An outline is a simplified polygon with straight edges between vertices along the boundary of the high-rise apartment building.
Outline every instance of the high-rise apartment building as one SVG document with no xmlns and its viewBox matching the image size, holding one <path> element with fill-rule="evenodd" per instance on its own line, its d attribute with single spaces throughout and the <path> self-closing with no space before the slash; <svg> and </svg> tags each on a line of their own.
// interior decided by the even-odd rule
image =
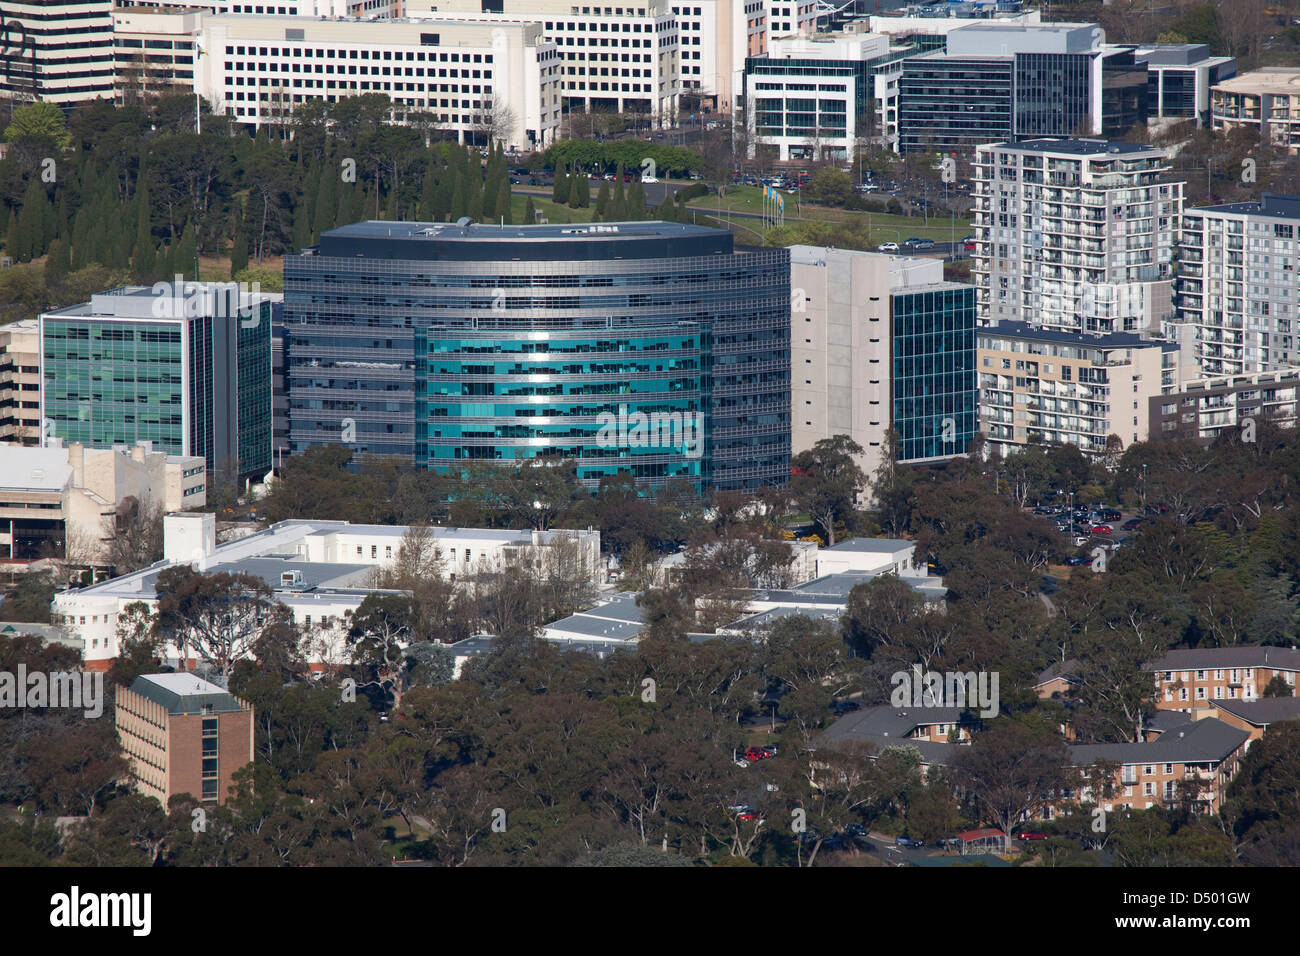
<svg viewBox="0 0 1300 956">
<path fill-rule="evenodd" d="M 1261 143 L 1293 153 L 1300 151 L 1300 67 L 1270 67 L 1244 73 L 1221 81 L 1212 87 L 1210 109 L 1214 130 L 1249 129 L 1256 133 Z"/>
<path fill-rule="evenodd" d="M 223 476 L 262 477 L 271 467 L 271 299 L 210 282 L 124 288 L 94 295 L 91 301 L 40 315 L 41 411 L 46 443 L 55 438 L 101 448 L 147 441 L 166 454 L 202 456 L 209 470 Z"/>
<path fill-rule="evenodd" d="M 1300 197 L 1264 193 L 1259 201 L 1188 209 L 1183 217 L 1177 292 L 1177 321 L 1195 329 L 1197 359 L 1205 376 L 1236 376 L 1300 365 L 1300 282 L 1296 279 L 1300 264 Z"/>
<path fill-rule="evenodd" d="M 112 0 L 33 0 L 29 2 L 2 1 L 0 7 L 6 30 L 0 54 L 0 95 L 19 100 L 39 100 L 65 105 L 80 101 L 113 97 L 113 41 Z"/>
<path fill-rule="evenodd" d="M 1095 333 L 1159 331 L 1172 317 L 1172 263 L 1182 210 L 1184 183 L 1164 181 L 1168 167 L 1164 150 L 1120 141 L 1043 139 L 1028 142 L 987 144 L 976 149 L 974 194 L 977 243 L 971 274 L 979 292 L 980 321 L 1021 320 L 1045 329 Z"/>
<path fill-rule="evenodd" d="M 897 437 L 896 461 L 911 463 L 935 461 L 966 453 L 976 432 L 975 299 L 973 286 L 944 282 L 941 260 L 798 245 L 791 247 L 791 380 L 792 452 L 796 454 L 833 435 L 848 435 L 865 449 L 859 464 L 869 475 L 881 465 L 886 448 L 886 433 L 892 426 Z"/>
<path fill-rule="evenodd" d="M 363 222 L 326 232 L 317 246 L 285 259 L 285 319 L 290 445 L 296 453 L 313 444 L 343 442 L 359 452 L 390 456 L 444 472 L 474 461 L 512 462 L 548 454 L 573 459 L 584 482 L 627 471 L 645 485 L 679 479 L 720 488 L 749 488 L 786 481 L 790 449 L 789 256 L 784 248 L 736 252 L 729 231 L 662 222 L 502 227 L 465 221 L 456 224 Z"/>
<path fill-rule="evenodd" d="M 1129 48 L 1104 44 L 1104 32 L 1095 24 L 1063 23 L 1012 26 L 993 21 L 965 26 L 947 33 L 945 50 L 906 58 L 899 81 L 899 152 L 941 151 L 970 153 L 977 145 L 1002 140 L 1017 141 L 1049 136 L 1119 136 L 1146 119 L 1149 111 L 1147 71 Z"/>
<path fill-rule="evenodd" d="M 40 411 L 40 367 L 39 324 L 34 320 L 23 320 L 0 327 L 0 443 L 13 443 L 28 446 L 39 446 L 41 434 Z"/>
</svg>

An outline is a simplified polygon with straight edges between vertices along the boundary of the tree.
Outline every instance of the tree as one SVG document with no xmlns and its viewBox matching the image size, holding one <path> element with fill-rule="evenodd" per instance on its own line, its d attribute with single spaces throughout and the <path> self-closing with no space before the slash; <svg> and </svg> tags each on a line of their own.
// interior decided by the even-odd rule
<svg viewBox="0 0 1300 956">
<path fill-rule="evenodd" d="M 1054 735 L 1036 732 L 1025 725 L 1005 717 L 993 721 L 987 730 L 977 735 L 970 746 L 957 748 L 952 777 L 956 785 L 965 792 L 982 819 L 994 824 L 1009 836 L 1017 824 L 1057 800 L 1063 791 L 1072 787 L 1066 745 Z"/>
<path fill-rule="evenodd" d="M 853 195 L 853 188 L 849 175 L 837 167 L 825 166 L 818 170 L 804 188 L 803 193 L 808 202 L 823 205 L 844 206 Z"/>
<path fill-rule="evenodd" d="M 61 150 L 67 143 L 69 138 L 66 120 L 63 111 L 53 103 L 39 101 L 18 106 L 14 109 L 11 122 L 5 129 L 5 142 L 12 143 L 25 139 L 45 139 Z"/>
<path fill-rule="evenodd" d="M 272 613 L 275 604 L 271 590 L 259 579 L 249 574 L 224 572 L 205 574 L 195 571 L 189 564 L 165 568 L 157 578 L 159 631 L 179 649 L 182 662 L 186 659 L 186 649 L 193 649 L 199 661 L 212 669 L 214 681 L 226 686 L 235 662 L 250 655 Z"/>
<path fill-rule="evenodd" d="M 106 542 L 107 559 L 117 575 L 127 574 L 149 566 L 163 557 L 163 509 L 148 499 L 140 500 L 128 495 L 119 504 L 114 517 L 104 519 L 103 537 Z"/>
<path fill-rule="evenodd" d="M 857 496 L 866 488 L 866 477 L 855 458 L 864 454 L 864 449 L 848 436 L 838 435 L 817 442 L 812 449 L 801 452 L 791 459 L 792 491 L 796 504 L 807 512 L 823 533 L 828 547 L 835 546 L 837 525 L 854 515 Z"/>
</svg>

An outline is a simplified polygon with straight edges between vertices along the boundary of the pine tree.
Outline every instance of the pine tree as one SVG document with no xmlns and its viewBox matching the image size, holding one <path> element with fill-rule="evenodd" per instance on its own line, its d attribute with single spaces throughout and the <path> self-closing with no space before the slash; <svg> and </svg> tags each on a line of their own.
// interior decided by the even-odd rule
<svg viewBox="0 0 1300 956">
<path fill-rule="evenodd" d="M 337 188 L 336 184 L 338 176 L 337 165 L 330 157 L 321 171 L 316 200 L 313 206 L 312 243 L 318 242 L 321 234 L 330 229 L 334 228 L 338 205 Z"/>
<path fill-rule="evenodd" d="M 467 215 L 468 207 L 464 177 L 459 171 L 455 177 L 451 203 L 448 217 L 449 221 L 454 222 Z"/>
<path fill-rule="evenodd" d="M 554 203 L 561 204 L 567 202 L 569 192 L 568 179 L 565 166 L 556 165 L 552 199 Z"/>
<path fill-rule="evenodd" d="M 471 193 L 466 214 L 468 217 L 477 222 L 483 221 L 484 215 L 484 191 L 481 184 L 477 184 L 479 188 L 475 189 L 471 185 Z"/>
<path fill-rule="evenodd" d="M 242 228 L 235 235 L 231 251 L 231 275 L 232 279 L 239 273 L 249 267 L 249 253 L 247 236 Z"/>
<path fill-rule="evenodd" d="M 621 163 L 617 169 L 616 184 L 613 201 L 611 202 L 607 221 L 614 222 L 626 220 L 627 200 L 623 180 L 624 172 Z"/>
<path fill-rule="evenodd" d="M 6 234 L 4 250 L 6 255 L 10 257 L 15 261 L 19 260 L 18 249 L 20 243 L 18 217 L 14 210 L 11 209 Z"/>
<path fill-rule="evenodd" d="M 607 212 L 611 201 L 610 193 L 607 182 L 603 180 L 598 191 L 596 201 L 596 214 L 595 218 L 601 221 L 605 221 Z"/>
<path fill-rule="evenodd" d="M 508 180 L 500 182 L 496 197 L 495 209 L 498 220 L 507 225 L 513 224 L 511 204 L 511 195 Z"/>
<path fill-rule="evenodd" d="M 569 193 L 567 199 L 567 205 L 571 208 L 580 208 L 581 202 L 579 180 L 575 175 L 569 178 Z"/>
<path fill-rule="evenodd" d="M 579 173 L 577 178 L 579 186 L 579 201 L 581 209 L 590 207 L 590 190 L 589 179 L 585 171 Z"/>
<path fill-rule="evenodd" d="M 632 221 L 638 221 L 647 219 L 647 211 L 645 193 L 642 184 L 638 181 L 632 184 L 629 190 L 627 218 Z"/>
<path fill-rule="evenodd" d="M 44 279 L 47 287 L 54 288 L 58 286 L 70 270 L 70 260 L 67 254 L 69 250 L 65 240 L 56 239 L 51 243 L 44 272 Z"/>
<path fill-rule="evenodd" d="M 418 218 L 423 221 L 433 221 L 436 192 L 436 183 L 432 161 L 425 171 L 418 211 Z"/>
<path fill-rule="evenodd" d="M 536 210 L 532 195 L 527 195 L 524 213 L 524 224 L 531 225 L 536 223 Z"/>
<path fill-rule="evenodd" d="M 178 245 L 173 262 L 174 272 L 197 280 L 201 277 L 197 273 L 197 250 L 195 230 L 193 222 L 188 222 Z"/>
</svg>

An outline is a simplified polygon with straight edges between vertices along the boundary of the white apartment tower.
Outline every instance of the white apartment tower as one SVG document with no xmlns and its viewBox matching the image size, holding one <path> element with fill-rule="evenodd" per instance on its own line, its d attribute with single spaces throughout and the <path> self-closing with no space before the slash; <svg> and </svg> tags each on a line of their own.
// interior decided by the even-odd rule
<svg viewBox="0 0 1300 956">
<path fill-rule="evenodd" d="M 1300 236 L 1300 197 L 1264 193 L 1259 201 L 1189 209 L 1184 217 L 1177 292 L 1178 321 L 1194 329 L 1196 355 L 1205 376 L 1237 376 L 1277 370 L 1300 364 L 1300 340 L 1296 323 L 1300 308 Z"/>
<path fill-rule="evenodd" d="M 1168 168 L 1165 150 L 1130 143 L 1095 139 L 1041 139 L 1024 142 L 981 145 L 975 151 L 975 213 L 978 242 L 972 265 L 982 325 L 1003 319 L 1024 321 L 1038 328 L 1084 333 L 1157 332 L 1172 319 L 1172 263 L 1182 212 L 1184 183 L 1161 181 Z"/>
</svg>

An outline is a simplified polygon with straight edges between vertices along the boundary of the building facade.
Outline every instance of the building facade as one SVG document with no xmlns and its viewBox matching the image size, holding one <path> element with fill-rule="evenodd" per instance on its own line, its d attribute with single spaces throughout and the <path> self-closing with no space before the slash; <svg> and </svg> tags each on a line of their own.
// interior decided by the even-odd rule
<svg viewBox="0 0 1300 956">
<path fill-rule="evenodd" d="M 1022 322 L 1001 321 L 978 330 L 980 423 L 989 447 L 1005 456 L 1028 445 L 1071 444 L 1090 455 L 1105 453 L 1109 436 L 1118 436 L 1124 446 L 1151 438 L 1151 404 L 1177 390 L 1183 373 L 1178 344 L 1144 339 L 1134 334 L 1082 335 L 1038 328 Z"/>
<path fill-rule="evenodd" d="M 187 793 L 202 804 L 223 804 L 230 795 L 235 773 L 254 761 L 254 714 L 252 705 L 228 693 L 225 689 L 186 672 L 139 676 L 130 687 L 115 687 L 115 723 L 120 744 L 128 760 L 137 791 L 155 798 L 166 808 L 171 797 Z"/>
<path fill-rule="evenodd" d="M 586 112 L 595 110 L 643 114 L 664 125 L 675 116 L 680 88 L 680 30 L 667 0 L 645 0 L 638 6 L 575 5 L 565 0 L 406 0 L 404 13 L 412 17 L 434 17 L 482 22 L 494 29 L 510 24 L 532 24 L 541 27 L 541 40 L 555 45 L 563 111 Z M 748 0 L 761 11 L 761 0 Z M 726 3 L 718 13 L 732 9 Z"/>
<path fill-rule="evenodd" d="M 1294 428 L 1300 419 L 1300 369 L 1194 380 L 1185 383 L 1178 391 L 1149 399 L 1152 438 L 1211 441 L 1225 432 L 1244 434 L 1251 421 L 1257 426 L 1266 420 L 1279 427 Z"/>
<path fill-rule="evenodd" d="M 54 439 L 100 448 L 149 442 L 165 454 L 202 457 L 210 471 L 228 477 L 261 478 L 271 467 L 271 298 L 212 283 L 159 284 L 153 287 L 125 287 L 93 296 L 91 301 L 40 315 L 41 361 L 41 411 L 46 446 Z"/>
<path fill-rule="evenodd" d="M 1217 130 L 1250 129 L 1257 133 L 1261 143 L 1294 153 L 1300 150 L 1300 67 L 1271 67 L 1248 72 L 1225 80 L 1211 87 L 1211 109 L 1213 128 Z"/>
<path fill-rule="evenodd" d="M 1176 297 L 1178 322 L 1195 330 L 1197 360 L 1205 377 L 1249 375 L 1300 364 L 1300 282 L 1296 279 L 1300 264 L 1300 197 L 1264 193 L 1259 201 L 1189 209 L 1183 218 Z"/>
<path fill-rule="evenodd" d="M 1213 707 L 1215 701 L 1253 701 L 1259 699 L 1270 682 L 1279 675 L 1291 688 L 1291 696 L 1295 696 L 1296 679 L 1300 671 L 1300 652 L 1293 647 L 1242 646 L 1195 649 L 1176 649 L 1144 667 L 1154 677 L 1157 709 L 1190 712 Z"/>
<path fill-rule="evenodd" d="M 120 105 L 133 105 L 155 97 L 193 91 L 195 62 L 204 13 L 197 10 L 161 10 L 157 8 L 115 9 L 113 13 L 114 99 Z"/>
<path fill-rule="evenodd" d="M 1120 136 L 1148 117 L 1147 71 L 1130 49 L 1105 44 L 1103 31 L 1094 24 L 1063 23 L 1023 26 L 986 21 L 948 32 L 945 50 L 905 58 L 899 82 L 899 152 L 927 151 L 970 152 L 978 145 L 1001 140 L 1017 141 L 1049 136 Z"/>
<path fill-rule="evenodd" d="M 561 53 L 535 23 L 484 19 L 378 20 L 240 15 L 204 17 L 196 89 L 219 111 L 231 116 L 239 123 L 254 127 L 289 124 L 297 105 L 310 101 L 332 102 L 369 93 L 383 93 L 392 100 L 394 121 L 406 122 L 421 114 L 430 114 L 442 129 L 454 132 L 459 142 L 499 141 L 516 150 L 547 147 L 559 128 L 563 69 Z"/>
<path fill-rule="evenodd" d="M 737 253 L 726 231 L 662 222 L 551 226 L 366 222 L 331 231 L 302 255 L 285 258 L 285 317 L 291 450 L 344 441 L 359 452 L 391 456 L 446 473 L 473 461 L 511 463 L 548 454 L 576 461 L 580 478 L 593 486 L 603 477 L 627 471 L 642 485 L 679 479 L 718 488 L 751 488 L 787 480 L 790 441 L 789 254 L 784 248 Z"/>
<path fill-rule="evenodd" d="M 891 49 L 885 36 L 866 34 L 838 36 L 792 37 L 774 39 L 766 55 L 747 60 L 745 82 L 752 155 L 758 145 L 775 146 L 779 160 L 853 162 L 858 142 L 870 132 L 888 139 L 897 132 L 897 83 L 907 49 Z"/>
<path fill-rule="evenodd" d="M 972 258 L 972 278 L 979 291 L 980 321 L 1007 319 L 1025 321 L 1042 328 L 1091 333 L 1158 331 L 1173 318 L 1173 260 L 1182 212 L 1184 183 L 1163 181 L 1168 168 L 1165 150 L 1120 141 L 1043 139 L 1022 143 L 986 144 L 976 149 L 974 190 L 977 248 Z"/>
<path fill-rule="evenodd" d="M 1137 60 L 1146 64 L 1151 119 L 1163 120 L 1195 120 L 1198 127 L 1208 128 L 1212 125 L 1211 88 L 1237 75 L 1236 58 L 1211 56 L 1207 44 L 1176 44 L 1152 44 L 1139 46 L 1134 49 Z"/>
<path fill-rule="evenodd" d="M 865 449 L 859 465 L 869 475 L 879 467 L 888 448 L 887 433 L 893 427 L 896 437 L 895 461 L 913 463 L 941 460 L 965 453 L 976 432 L 975 315 L 974 287 L 943 282 L 942 261 L 809 246 L 792 246 L 791 253 L 791 372 L 792 452 L 809 450 L 820 440 L 842 434 L 850 437 Z"/>
<path fill-rule="evenodd" d="M 40 409 L 40 344 L 39 323 L 35 320 L 24 320 L 0 327 L 0 442 L 31 446 L 39 445 L 41 436 Z"/>
<path fill-rule="evenodd" d="M 113 94 L 113 0 L 6 0 L 0 4 L 7 31 L 3 47 L 0 51 L 0 94 L 19 101 L 39 100 L 64 106 L 80 101 L 111 98 Z"/>
</svg>

